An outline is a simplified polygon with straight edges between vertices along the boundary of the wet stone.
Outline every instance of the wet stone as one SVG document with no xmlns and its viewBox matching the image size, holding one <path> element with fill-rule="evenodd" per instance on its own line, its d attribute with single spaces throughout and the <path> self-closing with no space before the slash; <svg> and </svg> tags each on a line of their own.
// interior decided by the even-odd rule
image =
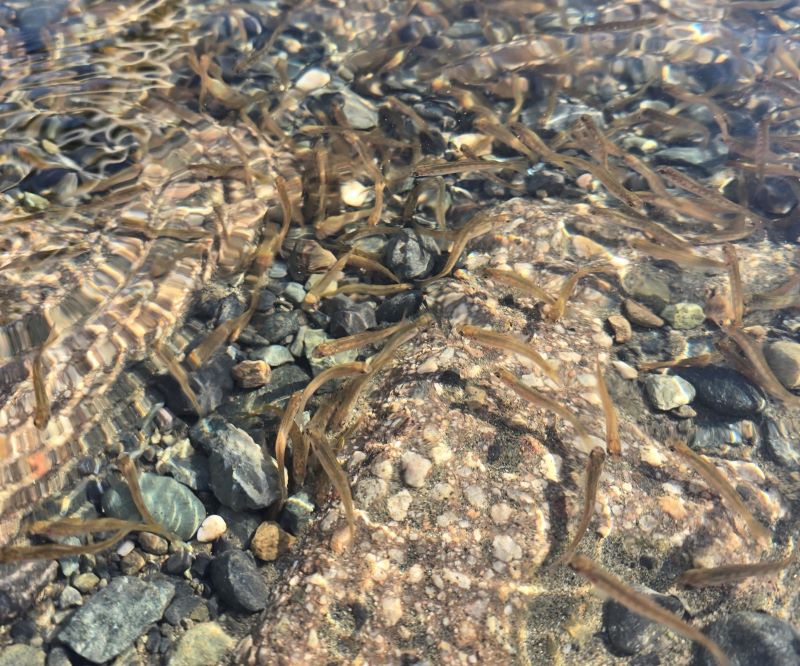
<svg viewBox="0 0 800 666">
<path fill-rule="evenodd" d="M 295 535 L 299 534 L 312 518 L 315 507 L 308 494 L 302 491 L 289 497 L 282 510 L 279 516 L 279 522 L 282 528 L 288 532 Z"/>
<path fill-rule="evenodd" d="M 773 343 L 764 349 L 766 359 L 770 367 L 777 377 L 786 388 L 792 389 L 800 386 L 800 344 L 786 340 L 782 340 Z"/>
<path fill-rule="evenodd" d="M 44 666 L 45 662 L 45 654 L 41 649 L 29 645 L 17 644 L 5 648 L 0 651 L 0 666 Z"/>
<path fill-rule="evenodd" d="M 211 580 L 214 591 L 225 605 L 239 611 L 249 613 L 256 612 L 265 608 L 269 589 L 260 574 L 251 555 L 241 550 L 232 549 L 215 558 L 211 567 Z"/>
<path fill-rule="evenodd" d="M 418 291 L 408 291 L 390 297 L 384 300 L 376 309 L 375 314 L 377 321 L 383 323 L 396 323 L 413 315 L 418 311 L 422 303 L 422 294 Z"/>
<path fill-rule="evenodd" d="M 249 389 L 264 386 L 268 381 L 270 373 L 270 367 L 264 360 L 245 360 L 236 365 L 232 371 L 233 376 L 236 381 L 242 388 Z"/>
<path fill-rule="evenodd" d="M 271 345 L 267 347 L 262 347 L 255 350 L 251 351 L 249 355 L 251 359 L 265 361 L 272 369 L 286 364 L 293 363 L 294 357 L 287 347 L 280 345 Z"/>
<path fill-rule="evenodd" d="M 165 574 L 172 575 L 182 575 L 184 572 L 189 570 L 192 564 L 192 554 L 187 550 L 183 549 L 171 554 L 164 563 L 162 570 Z"/>
<path fill-rule="evenodd" d="M 139 481 L 146 506 L 158 522 L 168 530 L 185 540 L 190 539 L 206 514 L 203 504 L 188 488 L 171 478 L 158 476 L 150 473 L 140 474 Z M 122 481 L 116 481 L 103 496 L 102 505 L 105 513 L 110 516 L 127 520 L 141 521 L 141 517 L 133 502 L 129 488 Z"/>
<path fill-rule="evenodd" d="M 741 611 L 712 623 L 704 632 L 716 642 L 733 664 L 744 666 L 796 666 L 800 661 L 800 633 L 790 624 L 782 620 L 764 613 L 752 611 Z M 712 656 L 703 648 L 697 647 L 698 666 L 712 666 L 716 663 Z"/>
<path fill-rule="evenodd" d="M 213 412 L 231 392 L 234 386 L 231 374 L 235 361 L 225 350 L 220 350 L 199 370 L 190 374 L 189 384 L 195 393 L 204 413 Z M 164 394 L 169 407 L 176 415 L 195 415 L 195 410 L 189 398 L 184 394 L 176 380 L 169 373 L 158 378 L 158 387 Z"/>
<path fill-rule="evenodd" d="M 92 591 L 99 583 L 100 579 L 96 574 L 89 572 L 83 573 L 74 576 L 71 582 L 72 586 L 80 592 L 86 594 Z"/>
<path fill-rule="evenodd" d="M 788 469 L 792 470 L 796 470 L 800 469 L 800 448 L 797 435 L 791 432 L 785 423 L 770 419 L 766 421 L 765 434 L 765 440 L 766 448 L 772 458 Z"/>
<path fill-rule="evenodd" d="M 631 323 L 624 317 L 620 315 L 610 315 L 607 320 L 610 327 L 614 335 L 614 339 L 616 343 L 624 343 L 631 339 L 632 335 Z"/>
<path fill-rule="evenodd" d="M 700 146 L 682 147 L 677 146 L 663 149 L 657 152 L 653 157 L 654 161 L 658 164 L 664 165 L 681 166 L 705 166 L 709 167 L 726 156 L 728 150 L 719 150 L 712 148 L 704 148 Z"/>
<path fill-rule="evenodd" d="M 201 452 L 194 448 L 188 439 L 183 439 L 163 450 L 155 467 L 156 471 L 162 475 L 169 475 L 179 482 L 196 491 L 206 491 L 210 489 L 210 477 L 208 465 L 208 458 Z"/>
<path fill-rule="evenodd" d="M 697 400 L 702 404 L 718 413 L 733 416 L 746 417 L 753 416 L 763 411 L 766 405 L 766 401 L 760 390 L 742 375 L 731 369 L 719 366 L 708 366 L 695 368 L 681 368 L 677 373 L 692 384 L 696 390 Z"/>
<path fill-rule="evenodd" d="M 108 586 L 94 595 L 66 621 L 58 637 L 80 656 L 93 663 L 102 663 L 121 653 L 133 644 L 134 640 L 144 632 L 148 625 L 160 620 L 175 591 L 174 585 L 166 581 L 150 582 L 127 576 L 122 576 L 111 581 Z"/>
<path fill-rule="evenodd" d="M 387 244 L 386 249 L 385 261 L 386 265 L 400 280 L 405 281 L 420 279 L 428 276 L 433 269 L 439 252 L 438 247 L 433 239 L 405 228 L 401 233 L 394 235 Z"/>
<path fill-rule="evenodd" d="M 705 313 L 703 309 L 700 305 L 693 303 L 677 303 L 669 305 L 662 310 L 661 317 L 667 321 L 674 328 L 684 330 L 688 330 L 700 326 L 705 320 Z"/>
<path fill-rule="evenodd" d="M 293 310 L 288 312 L 279 312 L 273 313 L 264 317 L 262 322 L 258 329 L 258 333 L 270 343 L 277 343 L 282 341 L 289 336 L 296 334 L 301 324 L 301 314 L 298 310 Z"/>
<path fill-rule="evenodd" d="M 141 532 L 138 536 L 138 541 L 143 550 L 148 553 L 156 555 L 165 555 L 168 551 L 168 544 L 167 540 L 160 536 L 147 532 Z"/>
<path fill-rule="evenodd" d="M 134 550 L 120 559 L 120 569 L 124 575 L 132 575 L 139 572 L 146 565 L 146 560 L 138 551 Z"/>
<path fill-rule="evenodd" d="M 695 398 L 695 390 L 691 384 L 680 377 L 667 375 L 650 375 L 645 379 L 644 384 L 649 400 L 658 410 L 666 411 L 688 404 Z"/>
<path fill-rule="evenodd" d="M 192 594 L 178 595 L 177 594 L 164 613 L 164 618 L 170 625 L 179 626 L 182 620 L 190 620 L 200 622 L 208 621 L 209 617 L 208 606 L 204 600 Z"/>
<path fill-rule="evenodd" d="M 262 450 L 245 431 L 238 428 L 219 416 L 212 416 L 199 422 L 190 430 L 190 439 L 209 455 L 209 464 L 212 490 L 221 503 L 235 510 L 265 508 L 279 498 L 279 492 L 277 470 L 273 460 L 267 458 Z"/>
<path fill-rule="evenodd" d="M 315 329 L 308 329 L 305 334 L 303 343 L 304 353 L 310 364 L 314 375 L 317 375 L 324 370 L 332 366 L 353 361 L 358 357 L 358 350 L 349 350 L 318 358 L 313 355 L 314 349 L 320 344 L 331 339 L 324 331 Z"/>
<path fill-rule="evenodd" d="M 664 320 L 645 306 L 632 299 L 625 299 L 623 302 L 623 309 L 628 320 L 635 325 L 646 328 L 658 328 L 664 325 Z"/>
<path fill-rule="evenodd" d="M 293 393 L 304 388 L 310 379 L 310 375 L 296 364 L 279 366 L 272 371 L 268 383 L 263 387 L 250 392 L 243 396 L 238 396 L 232 400 L 231 404 L 225 406 L 225 410 L 238 411 L 246 413 L 255 411 L 261 405 L 279 402 L 287 398 Z"/>
<path fill-rule="evenodd" d="M 282 530 L 279 524 L 267 521 L 260 525 L 253 536 L 250 546 L 251 552 L 259 559 L 265 561 L 274 561 L 282 554 L 290 549 L 296 540 L 295 537 Z"/>
<path fill-rule="evenodd" d="M 666 306 L 671 300 L 671 294 L 668 276 L 663 272 L 648 266 L 636 266 L 625 274 L 622 279 L 622 286 L 631 298 L 648 306 L 660 309 Z"/>
<path fill-rule="evenodd" d="M 642 617 L 615 601 L 609 600 L 604 603 L 603 623 L 609 642 L 620 653 L 627 655 L 632 655 L 653 650 L 656 646 L 657 638 L 666 631 L 663 627 Z M 680 600 L 675 597 L 659 594 L 647 588 L 637 586 L 638 590 L 647 594 L 660 605 L 673 613 L 681 615 L 684 609 Z"/>
<path fill-rule="evenodd" d="M 303 286 L 303 285 L 296 282 L 289 282 L 285 288 L 282 295 L 289 301 L 297 305 L 303 302 L 306 295 L 306 291 Z"/>
<path fill-rule="evenodd" d="M 233 649 L 236 643 L 235 639 L 225 633 L 221 626 L 215 622 L 206 622 L 197 625 L 188 630 L 181 638 L 174 652 L 168 662 L 168 666 L 206 666 L 210 664 L 218 664 L 225 663 L 225 655 Z"/>
<path fill-rule="evenodd" d="M 52 649 L 48 652 L 45 664 L 48 666 L 72 666 L 72 662 L 68 654 L 66 649 L 59 646 Z"/>
<path fill-rule="evenodd" d="M 329 329 L 332 336 L 336 338 L 345 337 L 366 331 L 377 326 L 377 324 L 374 306 L 370 303 L 353 303 L 345 307 L 338 309 L 330 315 Z"/>
<path fill-rule="evenodd" d="M 718 424 L 702 425 L 697 427 L 691 439 L 692 448 L 699 449 L 711 449 L 718 448 L 722 446 L 738 446 L 744 444 L 747 440 L 741 424 L 735 423 L 729 424 Z"/>
<path fill-rule="evenodd" d="M 224 536 L 227 541 L 239 548 L 244 549 L 248 546 L 255 531 L 263 519 L 260 512 L 254 511 L 235 511 L 227 507 L 221 506 L 218 513 L 226 523 L 227 530 Z"/>
<path fill-rule="evenodd" d="M 66 609 L 82 605 L 83 601 L 81 593 L 73 586 L 67 585 L 61 592 L 58 599 L 58 608 L 62 609 Z"/>
</svg>

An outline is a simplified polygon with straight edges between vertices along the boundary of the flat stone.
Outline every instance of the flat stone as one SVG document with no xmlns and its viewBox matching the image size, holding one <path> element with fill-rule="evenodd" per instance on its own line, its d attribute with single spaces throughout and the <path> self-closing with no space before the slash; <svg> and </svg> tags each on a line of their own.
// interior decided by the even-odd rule
<svg viewBox="0 0 800 666">
<path fill-rule="evenodd" d="M 242 612 L 251 613 L 263 610 L 266 606 L 268 591 L 267 585 L 259 572 L 251 555 L 241 550 L 232 549 L 227 551 L 215 558 L 211 566 L 211 577 L 212 587 L 223 603 L 232 608 Z"/>
<path fill-rule="evenodd" d="M 310 521 L 315 510 L 315 506 L 306 492 L 302 491 L 290 496 L 279 514 L 279 523 L 285 530 L 294 535 L 298 535 Z"/>
<path fill-rule="evenodd" d="M 665 411 L 688 404 L 695 398 L 695 389 L 689 382 L 678 376 L 666 375 L 650 375 L 645 378 L 644 383 L 649 400 L 657 409 Z"/>
<path fill-rule="evenodd" d="M 205 509 L 201 501 L 186 486 L 171 478 L 143 472 L 139 477 L 139 481 L 146 506 L 157 521 L 168 530 L 185 540 L 190 539 L 206 515 Z M 133 502 L 128 486 L 123 481 L 115 481 L 103 495 L 102 504 L 105 513 L 109 516 L 126 520 L 141 521 L 141 517 Z"/>
<path fill-rule="evenodd" d="M 604 605 L 603 621 L 606 634 L 612 646 L 624 655 L 634 655 L 644 651 L 653 651 L 656 647 L 656 640 L 665 630 L 662 626 L 638 615 L 623 605 L 613 600 L 607 600 Z M 679 615 L 683 613 L 683 605 L 678 598 L 657 593 L 647 588 L 637 586 L 637 590 L 646 594 L 664 608 Z"/>
<path fill-rule="evenodd" d="M 766 405 L 766 400 L 760 389 L 742 375 L 732 369 L 721 366 L 707 366 L 694 368 L 683 368 L 676 370 L 679 375 L 689 381 L 695 388 L 698 402 L 719 413 L 739 417 L 750 417 L 762 412 Z"/>
<path fill-rule="evenodd" d="M 169 548 L 169 545 L 166 539 L 158 535 L 147 532 L 141 532 L 138 536 L 138 541 L 143 550 L 148 553 L 155 555 L 163 555 L 167 553 Z"/>
<path fill-rule="evenodd" d="M 628 320 L 635 325 L 646 328 L 660 328 L 665 324 L 664 320 L 647 307 L 632 299 L 625 299 L 623 302 L 623 309 Z"/>
<path fill-rule="evenodd" d="M 179 626 L 183 620 L 190 620 L 200 622 L 206 622 L 209 618 L 209 611 L 205 600 L 193 594 L 188 594 L 176 595 L 164 613 L 164 619 L 170 624 L 174 626 Z"/>
<path fill-rule="evenodd" d="M 120 654 L 132 645 L 135 639 L 143 633 L 150 624 L 159 621 L 176 591 L 174 585 L 166 581 L 150 582 L 127 576 L 122 576 L 111 580 L 109 585 L 94 595 L 67 620 L 57 637 L 79 655 L 93 663 L 102 663 Z"/>
<path fill-rule="evenodd" d="M 225 633 L 221 626 L 215 622 L 206 622 L 195 626 L 188 630 L 181 638 L 173 654 L 168 661 L 168 666 L 204 666 L 225 663 L 225 655 L 233 649 L 236 642 L 234 638 Z"/>
<path fill-rule="evenodd" d="M 351 303 L 348 307 L 343 307 L 338 309 L 330 315 L 329 329 L 331 334 L 336 338 L 348 336 L 363 332 L 376 327 L 377 323 L 375 313 L 375 308 L 373 304 L 367 302 L 363 303 Z"/>
<path fill-rule="evenodd" d="M 704 633 L 717 644 L 733 664 L 745 666 L 797 666 L 800 662 L 800 633 L 788 622 L 761 612 L 751 611 L 741 611 L 716 621 L 707 628 Z M 706 649 L 697 647 L 698 666 L 714 666 L 716 662 Z"/>
<path fill-rule="evenodd" d="M 634 300 L 655 308 L 660 309 L 667 305 L 671 300 L 671 293 L 668 276 L 663 272 L 648 266 L 635 266 L 622 277 L 622 285 L 628 295 Z"/>
<path fill-rule="evenodd" d="M 73 587 L 83 594 L 86 594 L 90 592 L 97 586 L 100 581 L 99 577 L 91 571 L 74 576 L 71 582 Z"/>
<path fill-rule="evenodd" d="M 661 317 L 667 321 L 673 328 L 687 330 L 695 328 L 701 325 L 705 320 L 705 313 L 703 309 L 700 305 L 693 303 L 682 303 L 671 304 L 665 307 L 661 313 Z"/>
<path fill-rule="evenodd" d="M 274 368 L 294 362 L 294 357 L 287 347 L 280 345 L 272 345 L 259 348 L 250 352 L 249 357 L 254 360 L 261 360 L 265 362 L 272 368 Z"/>
<path fill-rule="evenodd" d="M 190 439 L 208 454 L 212 490 L 221 503 L 235 510 L 266 508 L 280 497 L 277 470 L 274 460 L 265 455 L 263 451 L 247 433 L 219 416 L 212 416 L 197 423 L 190 431 Z"/>
<path fill-rule="evenodd" d="M 610 327 L 614 334 L 614 341 L 617 343 L 624 343 L 630 340 L 632 336 L 632 330 L 630 322 L 624 317 L 620 315 L 610 315 L 607 320 Z"/>
<path fill-rule="evenodd" d="M 800 387 L 800 344 L 786 340 L 782 340 L 773 343 L 767 346 L 764 351 L 766 359 L 770 367 L 777 377 L 786 388 L 792 389 Z"/>
<path fill-rule="evenodd" d="M 279 524 L 274 522 L 266 521 L 261 524 L 257 529 L 251 541 L 250 548 L 251 552 L 258 558 L 265 561 L 273 561 L 292 547 L 296 540 L 293 536 L 282 530 Z"/>
<path fill-rule="evenodd" d="M 177 481 L 196 491 L 205 491 L 210 490 L 210 476 L 208 464 L 208 457 L 193 447 L 189 439 L 184 438 L 160 452 L 158 461 L 155 466 L 156 472 L 160 475 L 170 475 Z"/>
<path fill-rule="evenodd" d="M 744 444 L 747 439 L 741 423 L 731 423 L 729 424 L 704 424 L 697 427 L 692 437 L 691 443 L 693 448 L 698 449 L 711 449 L 723 446 L 738 446 Z"/>
<path fill-rule="evenodd" d="M 295 282 L 289 282 L 283 292 L 282 296 L 289 301 L 297 305 L 302 304 L 307 293 L 302 284 Z"/>
</svg>

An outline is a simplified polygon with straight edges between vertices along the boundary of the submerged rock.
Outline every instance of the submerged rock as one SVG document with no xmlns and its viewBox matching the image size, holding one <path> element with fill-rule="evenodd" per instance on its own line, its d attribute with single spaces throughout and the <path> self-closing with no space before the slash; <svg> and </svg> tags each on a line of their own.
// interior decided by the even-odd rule
<svg viewBox="0 0 800 666">
<path fill-rule="evenodd" d="M 213 588 L 220 600 L 228 606 L 241 612 L 252 613 L 265 609 L 268 592 L 267 586 L 257 568 L 253 557 L 244 551 L 232 549 L 215 558 L 211 566 L 211 579 Z"/>
<path fill-rule="evenodd" d="M 800 633 L 790 624 L 785 621 L 761 612 L 743 611 L 721 619 L 711 624 L 705 632 L 716 643 L 735 666 L 795 666 L 800 663 Z M 713 666 L 716 662 L 704 648 L 698 648 L 698 665 L 703 666 Z"/>
<path fill-rule="evenodd" d="M 657 638 L 666 631 L 664 627 L 637 614 L 621 604 L 613 600 L 607 600 L 604 605 L 604 627 L 609 641 L 614 648 L 624 655 L 633 655 L 654 648 Z M 677 597 L 660 594 L 650 589 L 638 586 L 638 591 L 645 593 L 660 605 L 671 612 L 680 615 L 684 611 L 682 602 Z"/>
<path fill-rule="evenodd" d="M 646 378 L 644 384 L 648 397 L 653 405 L 658 409 L 665 411 L 689 404 L 695 398 L 695 390 L 691 384 L 680 377 L 669 375 L 651 375 Z"/>
<path fill-rule="evenodd" d="M 163 579 L 157 583 L 126 576 L 111 580 L 108 586 L 93 596 L 69 618 L 58 635 L 60 640 L 82 657 L 93 663 L 102 663 L 121 653 L 133 644 L 134 640 L 143 633 L 150 624 L 160 620 L 175 592 L 175 585 Z"/>
<path fill-rule="evenodd" d="M 676 370 L 679 375 L 691 383 L 695 388 L 699 402 L 719 413 L 733 416 L 746 417 L 753 416 L 763 411 L 766 405 L 766 401 L 760 389 L 739 373 L 729 368 L 718 366 L 708 366 L 693 368 L 683 368 Z"/>
</svg>

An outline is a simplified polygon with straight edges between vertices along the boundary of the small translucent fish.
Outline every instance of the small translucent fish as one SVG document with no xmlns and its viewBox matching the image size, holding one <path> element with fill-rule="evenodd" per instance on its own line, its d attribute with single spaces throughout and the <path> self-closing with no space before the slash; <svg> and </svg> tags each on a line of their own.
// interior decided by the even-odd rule
<svg viewBox="0 0 800 666">
<path fill-rule="evenodd" d="M 528 161 L 521 158 L 501 161 L 493 160 L 470 159 L 440 162 L 420 162 L 414 168 L 412 174 L 417 177 L 456 174 L 473 172 L 494 171 L 505 169 L 512 169 L 523 173 L 528 167 Z"/>
<path fill-rule="evenodd" d="M 470 325 L 462 324 L 454 327 L 454 332 L 465 336 L 479 343 L 508 353 L 517 354 L 529 359 L 545 373 L 549 378 L 557 384 L 562 384 L 561 380 L 552 365 L 545 360 L 533 347 L 509 335 Z"/>
<path fill-rule="evenodd" d="M 642 239 L 635 239 L 630 242 L 632 247 L 645 253 L 657 259 L 668 260 L 682 267 L 695 268 L 707 270 L 710 269 L 728 269 L 728 262 L 700 256 L 686 249 L 680 249 L 669 247 Z"/>
<path fill-rule="evenodd" d="M 621 448 L 619 434 L 617 413 L 608 390 L 603 371 L 598 357 L 596 362 L 595 373 L 597 384 L 598 393 L 600 397 L 605 417 L 606 425 L 606 437 L 607 451 L 609 455 L 618 456 L 621 454 Z"/>
<path fill-rule="evenodd" d="M 501 269 L 495 269 L 489 268 L 484 271 L 487 276 L 495 280 L 524 292 L 537 300 L 550 304 L 555 303 L 555 298 L 546 292 L 533 282 L 523 277 L 512 271 Z"/>
<path fill-rule="evenodd" d="M 695 568 L 684 571 L 679 578 L 678 582 L 684 585 L 698 588 L 735 583 L 750 577 L 771 575 L 780 572 L 794 562 L 797 553 L 793 552 L 789 556 L 783 559 L 753 563 L 727 565 L 708 568 Z"/>
<path fill-rule="evenodd" d="M 598 272 L 615 271 L 613 266 L 605 262 L 600 262 L 580 268 L 576 271 L 562 284 L 558 296 L 547 312 L 547 318 L 554 323 L 560 320 L 563 316 L 566 310 L 567 303 L 571 297 L 580 279 L 588 275 Z"/>
<path fill-rule="evenodd" d="M 742 326 L 744 311 L 744 301 L 742 284 L 739 266 L 739 261 L 734 247 L 727 243 L 723 248 L 726 259 L 729 275 L 731 294 L 731 302 L 734 315 L 733 326 L 738 328 Z"/>
<path fill-rule="evenodd" d="M 32 363 L 32 377 L 35 400 L 35 407 L 33 421 L 36 428 L 40 430 L 45 428 L 50 418 L 50 405 L 44 382 L 41 352 L 39 352 L 34 355 Z"/>
<path fill-rule="evenodd" d="M 314 306 L 320 301 L 324 293 L 340 272 L 341 272 L 348 262 L 350 253 L 349 252 L 342 255 L 326 272 L 319 281 L 312 286 L 307 293 L 304 299 L 304 305 Z"/>
<path fill-rule="evenodd" d="M 695 181 L 687 175 L 671 167 L 664 166 L 657 169 L 657 173 L 668 179 L 672 184 L 693 194 L 699 197 L 705 201 L 723 209 L 735 212 L 739 212 L 743 210 L 741 206 L 723 196 L 713 189 L 706 187 Z"/>
<path fill-rule="evenodd" d="M 413 289 L 413 285 L 408 283 L 404 283 L 389 285 L 377 285 L 361 283 L 354 283 L 341 286 L 336 289 L 332 295 L 347 294 L 357 294 L 383 296 L 387 296 L 399 293 Z"/>
<path fill-rule="evenodd" d="M 605 459 L 605 453 L 602 448 L 596 447 L 590 452 L 586 467 L 584 503 L 581 520 L 572 539 L 564 553 L 554 562 L 552 566 L 560 565 L 571 560 L 588 527 L 594 513 L 598 487 Z"/>
<path fill-rule="evenodd" d="M 325 438 L 311 436 L 311 443 L 312 449 L 330 481 L 339 494 L 351 534 L 354 535 L 355 529 L 355 513 L 349 481 L 345 472 L 337 459 L 335 454 Z"/>
<path fill-rule="evenodd" d="M 676 615 L 668 611 L 650 597 L 633 589 L 591 560 L 583 555 L 575 555 L 570 562 L 570 566 L 602 592 L 640 616 L 662 625 L 690 640 L 698 643 L 711 653 L 719 666 L 732 666 L 731 662 L 716 643 Z"/>
<path fill-rule="evenodd" d="M 372 331 L 368 331 L 330 341 L 324 342 L 315 347 L 312 355 L 316 358 L 327 356 L 377 343 L 407 328 L 409 322 L 402 322 L 383 329 Z M 430 319 L 431 315 L 427 314 L 422 316 Z"/>
<path fill-rule="evenodd" d="M 494 373 L 502 382 L 519 396 L 536 406 L 554 413 L 571 423 L 581 438 L 588 441 L 589 433 L 577 417 L 568 408 L 549 397 L 522 383 L 519 379 L 506 369 L 500 368 Z"/>
<path fill-rule="evenodd" d="M 389 269 L 379 262 L 369 257 L 365 256 L 355 250 L 350 253 L 347 263 L 348 266 L 353 266 L 362 270 L 379 274 L 396 283 L 400 283 L 400 279 Z"/>
<path fill-rule="evenodd" d="M 686 367 L 702 367 L 722 360 L 722 355 L 716 352 L 710 352 L 687 358 L 662 361 L 647 362 L 639 364 L 638 369 L 641 371 L 649 371 L 657 369 L 677 367 L 681 368 Z"/>
<path fill-rule="evenodd" d="M 684 458 L 703 478 L 710 487 L 719 494 L 740 517 L 745 521 L 752 536 L 758 540 L 769 543 L 773 539 L 770 530 L 756 520 L 745 504 L 737 491 L 716 467 L 705 457 L 695 452 L 680 440 L 672 440 L 669 445 Z"/>
</svg>

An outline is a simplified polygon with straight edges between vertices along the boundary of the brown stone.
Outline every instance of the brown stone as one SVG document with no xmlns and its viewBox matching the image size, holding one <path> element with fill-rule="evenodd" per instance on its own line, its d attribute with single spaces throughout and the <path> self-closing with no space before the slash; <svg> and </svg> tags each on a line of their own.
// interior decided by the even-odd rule
<svg viewBox="0 0 800 666">
<path fill-rule="evenodd" d="M 270 371 L 269 365 L 264 360 L 246 360 L 241 362 L 233 368 L 232 373 L 234 378 L 242 388 L 255 388 L 263 386 L 268 382 Z"/>
<path fill-rule="evenodd" d="M 610 315 L 607 320 L 614 334 L 614 339 L 616 343 L 624 343 L 630 340 L 632 336 L 632 330 L 630 322 L 626 318 L 621 315 Z"/>
<path fill-rule="evenodd" d="M 274 561 L 283 553 L 290 549 L 296 541 L 295 537 L 283 531 L 277 523 L 268 521 L 262 523 L 257 529 L 251 541 L 250 549 L 257 558 L 266 561 Z"/>
<path fill-rule="evenodd" d="M 623 302 L 623 309 L 628 320 L 635 325 L 647 328 L 658 328 L 664 325 L 664 320 L 645 306 L 632 299 L 626 299 Z"/>
</svg>

